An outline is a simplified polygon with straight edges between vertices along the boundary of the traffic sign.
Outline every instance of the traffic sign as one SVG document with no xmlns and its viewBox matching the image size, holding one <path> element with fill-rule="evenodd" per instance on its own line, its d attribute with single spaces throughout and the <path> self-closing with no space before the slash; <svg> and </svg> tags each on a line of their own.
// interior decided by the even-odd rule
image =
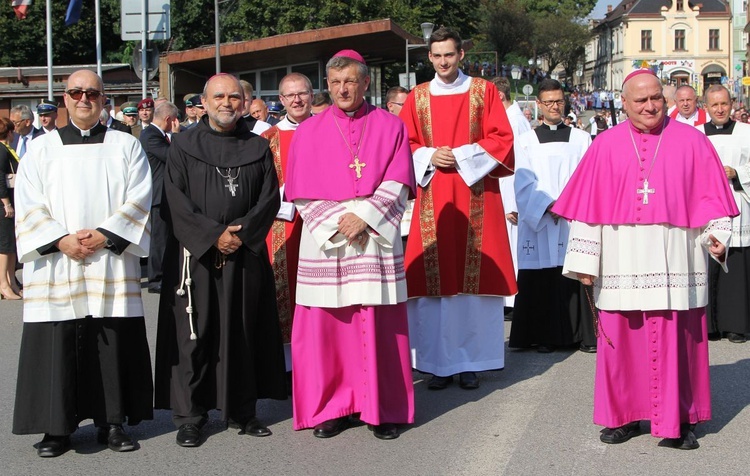
<svg viewBox="0 0 750 476">
<path fill-rule="evenodd" d="M 524 95 L 528 96 L 532 94 L 533 92 L 533 88 L 531 85 L 527 84 L 523 86 L 522 91 L 524 94 Z"/>
<path fill-rule="evenodd" d="M 745 86 L 750 86 L 750 76 L 746 76 L 742 78 L 742 85 Z"/>
<path fill-rule="evenodd" d="M 170 0 L 147 0 L 147 6 L 146 10 L 147 20 L 147 40 L 165 40 L 171 38 L 171 13 Z M 121 4 L 121 37 L 123 41 L 135 41 L 142 40 L 142 16 L 143 2 L 139 1 L 123 1 Z"/>
</svg>

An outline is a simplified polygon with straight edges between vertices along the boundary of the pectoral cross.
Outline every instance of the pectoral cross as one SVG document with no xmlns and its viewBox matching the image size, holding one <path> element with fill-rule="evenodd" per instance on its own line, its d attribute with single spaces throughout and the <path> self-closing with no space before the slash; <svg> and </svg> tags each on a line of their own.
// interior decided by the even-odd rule
<svg viewBox="0 0 750 476">
<path fill-rule="evenodd" d="M 526 255 L 530 255 L 530 250 L 534 250 L 535 248 L 534 246 L 530 244 L 530 240 L 526 240 L 526 244 L 522 246 L 524 247 L 522 248 L 526 251 Z"/>
<path fill-rule="evenodd" d="M 349 168 L 354 169 L 356 169 L 356 176 L 358 179 L 362 178 L 361 171 L 361 169 L 365 167 L 367 164 L 363 162 L 360 162 L 358 156 L 354 156 L 354 162 L 355 163 L 349 164 Z"/>
<path fill-rule="evenodd" d="M 647 178 L 646 180 L 644 180 L 643 188 L 641 189 L 637 189 L 637 193 L 643 195 L 643 203 L 644 205 L 648 204 L 648 195 L 656 192 L 655 191 L 655 190 L 649 188 L 649 183 Z"/>
<path fill-rule="evenodd" d="M 235 179 L 231 177 L 227 177 L 227 180 L 228 184 L 224 186 L 226 187 L 224 188 L 228 188 L 231 193 L 232 197 L 236 196 L 235 192 L 239 185 L 234 183 Z"/>
</svg>

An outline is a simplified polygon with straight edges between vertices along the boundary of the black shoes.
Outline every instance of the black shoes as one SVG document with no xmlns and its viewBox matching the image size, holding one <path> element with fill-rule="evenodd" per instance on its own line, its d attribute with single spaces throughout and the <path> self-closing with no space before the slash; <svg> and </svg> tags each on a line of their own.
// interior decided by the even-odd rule
<svg viewBox="0 0 750 476">
<path fill-rule="evenodd" d="M 596 353 L 597 351 L 597 346 L 595 345 L 587 345 L 582 343 L 579 345 L 579 349 L 581 352 L 588 353 Z"/>
<path fill-rule="evenodd" d="M 106 444 L 111 451 L 120 452 L 125 452 L 134 450 L 135 446 L 131 438 L 125 432 L 121 425 L 109 424 L 111 425 L 105 426 L 97 427 L 97 441 L 101 444 Z"/>
<path fill-rule="evenodd" d="M 336 436 L 349 427 L 349 416 L 328 420 L 314 427 L 313 435 L 318 438 L 330 438 Z"/>
<path fill-rule="evenodd" d="M 45 434 L 43 440 L 37 446 L 38 457 L 56 457 L 63 454 L 70 449 L 70 439 L 68 435 L 62 436 L 54 436 Z"/>
<path fill-rule="evenodd" d="M 201 430 L 196 424 L 184 424 L 179 427 L 176 437 L 176 443 L 182 447 L 199 447 L 202 443 L 202 437 Z"/>
<path fill-rule="evenodd" d="M 161 292 L 161 285 L 159 284 L 160 285 L 149 286 L 148 289 L 148 293 L 156 294 L 160 294 Z"/>
<path fill-rule="evenodd" d="M 398 430 L 395 424 L 388 423 L 377 425 L 378 426 L 368 425 L 368 429 L 373 432 L 373 435 L 377 438 L 383 440 L 390 440 L 398 438 L 399 436 Z"/>
<path fill-rule="evenodd" d="M 475 389 L 479 388 L 479 379 L 475 372 L 461 372 L 459 375 L 459 386 L 463 389 Z M 430 390 L 442 390 L 447 388 L 453 381 L 453 376 L 441 377 L 442 376 L 433 375 L 426 386 Z"/>
<path fill-rule="evenodd" d="M 240 428 L 240 434 L 246 434 L 251 436 L 260 437 L 264 437 L 269 436 L 272 434 L 271 430 L 261 423 L 259 421 L 257 418 L 253 417 L 245 423 L 240 423 L 230 420 L 228 424 L 230 428 Z"/>
<path fill-rule="evenodd" d="M 428 383 L 427 389 L 432 390 L 442 390 L 446 388 L 451 384 L 453 380 L 453 376 L 441 377 L 434 374 Z"/>
<path fill-rule="evenodd" d="M 726 334 L 726 336 L 729 342 L 734 343 L 745 343 L 747 339 L 746 338 L 744 334 L 732 333 L 731 332 Z"/>
<path fill-rule="evenodd" d="M 555 347 L 554 345 L 540 344 L 537 347 L 537 352 L 540 353 L 551 353 L 555 351 Z"/>
<path fill-rule="evenodd" d="M 636 421 L 616 428 L 606 428 L 601 431 L 600 440 L 605 443 L 610 444 L 618 444 L 623 443 L 636 436 L 640 435 L 640 421 Z"/>
<path fill-rule="evenodd" d="M 679 438 L 671 439 L 665 439 L 660 442 L 660 446 L 664 446 L 684 450 L 691 450 L 696 449 L 700 446 L 694 433 L 695 428 L 695 424 L 681 424 L 681 435 Z"/>
<path fill-rule="evenodd" d="M 459 376 L 459 386 L 463 389 L 475 389 L 479 388 L 479 380 L 475 372 L 461 372 Z"/>
</svg>

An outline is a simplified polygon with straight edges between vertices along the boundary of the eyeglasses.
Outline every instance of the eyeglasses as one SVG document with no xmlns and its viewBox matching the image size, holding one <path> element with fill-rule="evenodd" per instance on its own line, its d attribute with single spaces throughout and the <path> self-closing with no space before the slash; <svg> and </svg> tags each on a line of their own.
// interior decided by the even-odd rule
<svg viewBox="0 0 750 476">
<path fill-rule="evenodd" d="M 306 91 L 303 92 L 286 94 L 280 95 L 284 98 L 289 101 L 294 100 L 297 98 L 304 100 L 306 99 L 310 96 L 310 92 Z"/>
<path fill-rule="evenodd" d="M 77 89 L 71 89 L 66 91 L 66 94 L 76 101 L 81 99 L 84 93 L 89 100 L 97 100 L 102 94 L 102 92 L 92 89 L 85 90 Z"/>
<path fill-rule="evenodd" d="M 391 104 L 393 104 L 403 107 L 404 103 L 394 102 L 396 101 L 390 101 Z"/>
<path fill-rule="evenodd" d="M 541 104 L 548 108 L 553 106 L 554 105 L 561 107 L 565 105 L 565 100 L 557 100 L 555 101 L 539 101 Z"/>
<path fill-rule="evenodd" d="M 21 119 L 17 121 L 10 120 L 16 127 L 23 123 L 23 122 L 28 121 L 30 120 L 28 119 Z"/>
</svg>

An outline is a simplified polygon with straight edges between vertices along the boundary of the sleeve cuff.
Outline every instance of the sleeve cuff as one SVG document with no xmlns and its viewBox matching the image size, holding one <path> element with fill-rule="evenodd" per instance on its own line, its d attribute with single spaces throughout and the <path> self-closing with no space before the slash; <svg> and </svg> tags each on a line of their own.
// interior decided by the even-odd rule
<svg viewBox="0 0 750 476">
<path fill-rule="evenodd" d="M 116 255 L 121 255 L 129 245 L 130 243 L 129 241 L 110 231 L 103 228 L 96 228 L 101 233 L 110 241 L 111 241 L 111 245 L 106 246 L 106 250 L 107 249 Z"/>
</svg>

